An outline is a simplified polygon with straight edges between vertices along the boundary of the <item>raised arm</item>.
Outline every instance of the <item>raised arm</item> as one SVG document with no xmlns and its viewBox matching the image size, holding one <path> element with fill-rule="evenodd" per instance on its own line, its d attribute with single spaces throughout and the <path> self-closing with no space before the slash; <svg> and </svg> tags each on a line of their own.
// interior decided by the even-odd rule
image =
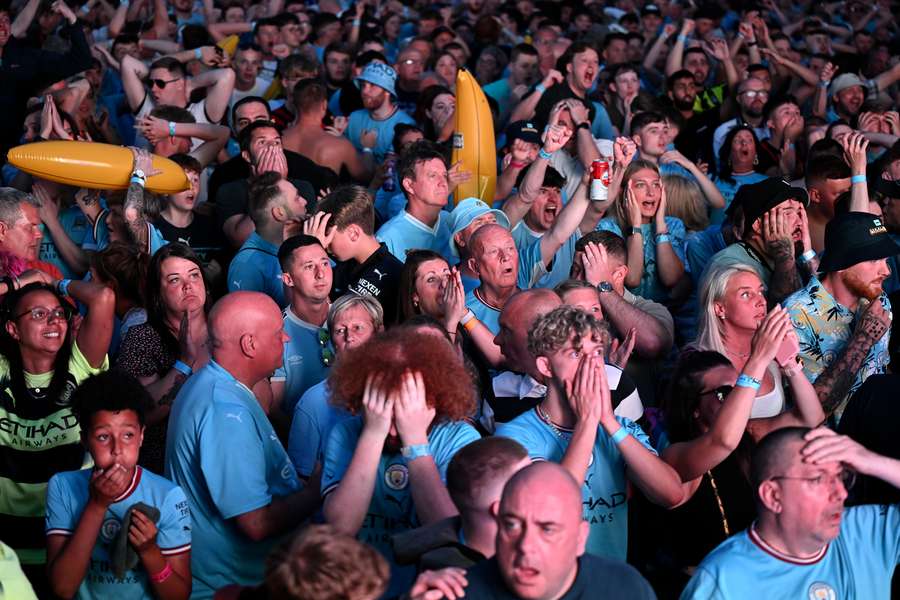
<svg viewBox="0 0 900 600">
<path fill-rule="evenodd" d="M 557 217 L 550 229 L 540 238 L 542 260 L 546 266 L 550 265 L 559 249 L 578 229 L 581 224 L 589 204 L 588 188 L 590 179 L 590 171 L 585 170 L 582 180 L 569 200 Z"/>
<path fill-rule="evenodd" d="M 622 295 L 614 292 L 603 292 L 598 295 L 604 318 L 612 324 L 616 331 L 623 335 L 632 330 L 636 331 L 634 352 L 639 356 L 647 358 L 658 358 L 666 355 L 672 347 L 673 339 L 673 325 L 671 320 L 668 327 L 654 316 L 645 312 L 629 303 Z M 603 281 L 612 282 L 612 275 L 605 246 L 589 242 L 585 247 L 582 258 L 585 280 L 596 288 Z"/>
<path fill-rule="evenodd" d="M 842 139 L 842 144 L 847 162 L 851 165 L 853 178 L 860 178 L 855 183 L 851 180 L 850 211 L 859 212 L 869 212 L 869 198 L 866 180 L 867 154 L 869 143 L 865 136 L 857 132 L 853 132 Z"/>
<path fill-rule="evenodd" d="M 41 3 L 40 0 L 28 0 L 24 7 L 23 6 L 10 26 L 10 35 L 16 38 L 22 38 L 26 36 L 27 31 L 34 19 L 38 8 Z"/>
<path fill-rule="evenodd" d="M 137 112 L 145 101 L 147 93 L 144 87 L 143 80 L 148 76 L 149 72 L 147 68 L 141 61 L 127 54 L 123 56 L 120 64 L 121 68 L 120 73 L 125 94 L 132 112 Z"/>
<path fill-rule="evenodd" d="M 101 367 L 105 361 L 112 336 L 114 323 L 115 295 L 112 289 L 92 281 L 71 280 L 67 285 L 67 291 L 75 299 L 87 307 L 87 312 L 77 335 L 77 344 L 83 355 L 90 365 L 95 368 Z"/>
<path fill-rule="evenodd" d="M 683 56 L 688 36 L 692 33 L 695 27 L 695 23 L 693 19 L 684 19 L 681 30 L 673 47 L 668 54 L 666 62 L 666 76 L 669 76 L 683 68 Z"/>
<path fill-rule="evenodd" d="M 407 461 L 411 494 L 416 513 L 421 523 L 427 525 L 450 517 L 457 516 L 458 512 L 441 478 L 433 455 L 429 453 Z M 405 373 L 401 378 L 399 391 L 394 404 L 394 418 L 397 430 L 404 447 L 428 446 L 429 442 L 427 432 L 435 416 L 435 408 L 427 406 L 425 384 L 421 372 Z"/>
<path fill-rule="evenodd" d="M 214 123 L 221 122 L 227 111 L 235 81 L 235 73 L 233 69 L 227 68 L 220 68 L 207 71 L 191 79 L 191 87 L 195 89 L 204 87 L 208 87 L 206 99 L 206 116 Z"/>
<path fill-rule="evenodd" d="M 710 428 L 695 439 L 674 443 L 663 451 L 662 458 L 676 470 L 689 491 L 685 501 L 695 492 L 699 479 L 705 473 L 718 465 L 737 449 L 747 427 L 756 393 L 755 388 L 736 385 L 724 400 Z M 792 325 L 785 310 L 776 305 L 760 325 L 753 339 L 751 353 L 741 373 L 759 381 L 764 379 L 768 365 L 773 361 L 785 335 L 792 331 Z"/>
<path fill-rule="evenodd" d="M 325 497 L 323 511 L 326 521 L 348 535 L 356 535 L 363 524 L 375 489 L 375 479 L 378 475 L 380 457 L 392 422 L 394 410 L 394 397 L 380 387 L 384 376 L 369 374 L 363 398 L 363 426 L 355 447 L 350 463 L 336 488 Z"/>
<path fill-rule="evenodd" d="M 880 455 L 868 450 L 848 436 L 839 435 L 826 427 L 821 427 L 806 434 L 805 439 L 807 443 L 801 451 L 804 462 L 814 464 L 826 462 L 839 462 L 859 473 L 880 479 L 895 487 L 900 489 L 900 460 Z"/>
</svg>

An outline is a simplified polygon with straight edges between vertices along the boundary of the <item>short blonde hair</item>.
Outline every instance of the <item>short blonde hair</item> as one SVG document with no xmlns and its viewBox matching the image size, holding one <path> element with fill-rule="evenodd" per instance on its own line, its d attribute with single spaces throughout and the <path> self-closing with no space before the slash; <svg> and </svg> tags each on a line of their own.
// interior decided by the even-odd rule
<svg viewBox="0 0 900 600">
<path fill-rule="evenodd" d="M 663 185 L 666 191 L 667 204 L 666 209 L 666 215 L 681 219 L 688 231 L 700 231 L 707 228 L 709 224 L 709 217 L 705 198 L 700 188 L 694 181 L 679 175 L 667 175 L 662 177 Z"/>
</svg>

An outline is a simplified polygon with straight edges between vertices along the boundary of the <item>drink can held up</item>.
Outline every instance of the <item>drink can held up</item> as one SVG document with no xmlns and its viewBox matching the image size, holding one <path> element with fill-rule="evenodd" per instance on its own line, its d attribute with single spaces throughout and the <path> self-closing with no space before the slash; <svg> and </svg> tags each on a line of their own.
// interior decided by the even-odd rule
<svg viewBox="0 0 900 600">
<path fill-rule="evenodd" d="M 610 182 L 610 162 L 605 159 L 592 161 L 591 174 L 590 197 L 591 201 L 600 202 L 608 200 L 608 190 Z"/>
</svg>

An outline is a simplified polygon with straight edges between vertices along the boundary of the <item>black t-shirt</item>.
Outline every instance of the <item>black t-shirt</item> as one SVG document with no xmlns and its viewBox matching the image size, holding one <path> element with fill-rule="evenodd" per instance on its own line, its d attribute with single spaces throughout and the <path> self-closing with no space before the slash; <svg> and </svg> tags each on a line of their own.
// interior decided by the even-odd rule
<svg viewBox="0 0 900 600">
<path fill-rule="evenodd" d="M 655 600 L 656 596 L 649 584 L 633 567 L 625 563 L 586 554 L 578 558 L 578 572 L 575 580 L 570 588 L 559 600 Z M 466 576 L 469 585 L 465 588 L 465 598 L 484 600 L 513 600 L 520 598 L 508 590 L 503 580 L 495 557 L 467 569 Z"/>
<path fill-rule="evenodd" d="M 248 214 L 248 202 L 249 182 L 247 178 L 226 183 L 218 190 L 215 200 L 215 204 L 218 228 L 221 230 L 225 222 L 231 217 L 237 215 Z M 289 178 L 300 194 L 307 202 L 307 214 L 311 214 L 315 211 L 316 193 L 312 185 L 306 181 Z"/>
<path fill-rule="evenodd" d="M 197 253 L 203 263 L 207 264 L 213 259 L 220 259 L 225 247 L 225 240 L 213 217 L 195 213 L 192 222 L 186 227 L 177 227 L 169 222 L 161 215 L 155 220 L 154 225 L 168 242 L 180 242 L 186 244 Z"/>
<path fill-rule="evenodd" d="M 307 181 L 313 188 L 315 197 L 321 189 L 332 187 L 337 183 L 334 174 L 328 169 L 322 168 L 308 158 L 289 150 L 285 150 L 289 178 Z M 207 186 L 208 198 L 215 201 L 221 187 L 230 182 L 241 180 L 247 180 L 251 175 L 251 169 L 249 164 L 241 155 L 237 155 L 217 167 L 210 177 Z"/>
<path fill-rule="evenodd" d="M 398 316 L 398 291 L 400 274 L 403 268 L 403 263 L 393 256 L 383 243 L 364 263 L 360 264 L 352 260 L 346 261 L 336 265 L 333 272 L 333 282 L 331 295 L 332 301 L 349 292 L 374 297 L 382 305 L 386 324 L 394 324 Z"/>
<path fill-rule="evenodd" d="M 692 162 L 704 161 L 713 169 L 716 163 L 712 148 L 714 131 L 721 123 L 718 111 L 711 110 L 700 113 L 695 113 L 687 122 L 686 126 L 681 130 L 674 141 L 676 149 Z"/>
<path fill-rule="evenodd" d="M 535 109 L 534 120 L 539 129 L 543 129 L 547 125 L 553 106 L 560 101 L 565 99 L 574 98 L 582 100 L 588 108 L 589 118 L 589 124 L 592 124 L 595 118 L 596 110 L 593 102 L 585 98 L 579 98 L 569 86 L 567 82 L 563 81 L 550 87 L 544 92 Z"/>
</svg>

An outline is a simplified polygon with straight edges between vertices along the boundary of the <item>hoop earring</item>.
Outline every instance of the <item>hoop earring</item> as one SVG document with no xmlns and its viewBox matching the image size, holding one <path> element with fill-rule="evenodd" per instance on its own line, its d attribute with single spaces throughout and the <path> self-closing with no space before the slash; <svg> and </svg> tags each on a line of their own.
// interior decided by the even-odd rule
<svg viewBox="0 0 900 600">
<path fill-rule="evenodd" d="M 755 156 L 753 161 L 753 165 L 756 166 L 760 163 L 759 162 L 758 156 Z"/>
</svg>

